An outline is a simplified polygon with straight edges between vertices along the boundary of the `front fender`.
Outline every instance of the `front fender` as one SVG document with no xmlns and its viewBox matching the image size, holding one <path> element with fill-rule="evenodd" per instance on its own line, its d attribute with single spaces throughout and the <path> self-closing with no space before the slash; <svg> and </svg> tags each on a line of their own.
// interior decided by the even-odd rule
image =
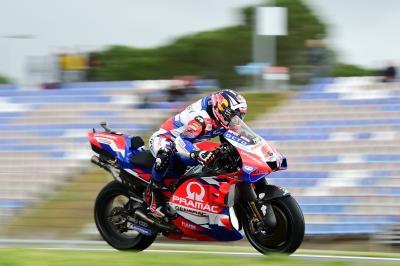
<svg viewBox="0 0 400 266">
<path fill-rule="evenodd" d="M 263 179 L 254 184 L 256 186 L 254 191 L 258 199 L 262 201 L 267 201 L 267 202 L 278 198 L 282 198 L 290 196 L 290 193 L 284 188 L 278 186 L 272 185 L 267 183 L 265 179 Z M 243 225 L 243 220 L 241 219 L 245 219 L 246 215 L 246 209 L 242 202 L 239 202 L 239 204 L 235 204 L 234 207 L 235 213 L 239 221 L 239 230 L 241 230 Z"/>
<path fill-rule="evenodd" d="M 290 196 L 290 192 L 287 190 L 285 188 L 269 184 L 264 184 L 257 186 L 255 190 L 258 198 L 263 201 L 270 201 L 277 198 L 281 198 L 285 197 Z"/>
</svg>

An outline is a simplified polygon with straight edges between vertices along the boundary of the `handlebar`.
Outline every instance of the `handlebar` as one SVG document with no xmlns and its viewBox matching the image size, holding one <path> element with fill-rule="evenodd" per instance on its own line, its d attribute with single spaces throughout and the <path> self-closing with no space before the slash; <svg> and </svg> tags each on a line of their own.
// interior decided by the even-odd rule
<svg viewBox="0 0 400 266">
<path fill-rule="evenodd" d="M 216 149 L 214 151 L 216 158 L 208 167 L 211 170 L 218 172 L 216 173 L 228 172 L 232 172 L 237 171 L 239 166 L 240 166 L 240 156 L 234 146 L 233 146 L 229 143 L 224 143 Z"/>
</svg>

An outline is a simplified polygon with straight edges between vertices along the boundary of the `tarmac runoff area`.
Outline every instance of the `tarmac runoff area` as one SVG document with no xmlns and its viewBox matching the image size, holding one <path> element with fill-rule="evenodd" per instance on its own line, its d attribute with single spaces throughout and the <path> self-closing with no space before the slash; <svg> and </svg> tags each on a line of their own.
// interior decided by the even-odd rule
<svg viewBox="0 0 400 266">
<path fill-rule="evenodd" d="M 81 251 L 86 252 L 119 252 L 112 248 L 102 241 L 82 241 L 60 240 L 34 240 L 12 239 L 0 239 L 0 248 L 21 247 L 30 249 L 45 250 Z M 143 252 L 150 253 L 164 253 L 187 254 L 204 254 L 211 255 L 251 257 L 256 256 L 265 256 L 255 250 L 251 252 L 245 251 L 224 251 L 233 247 L 226 245 L 207 245 L 199 243 L 200 244 L 154 243 L 151 247 Z M 400 263 L 400 257 L 387 257 L 381 256 L 377 257 L 365 255 L 366 256 L 347 255 L 352 252 L 340 251 L 308 250 L 304 249 L 299 249 L 296 253 L 291 255 L 292 257 L 296 257 L 307 260 L 323 260 L 346 261 L 352 261 L 362 263 L 366 262 L 383 263 Z M 241 248 L 237 246 L 232 246 L 236 248 Z M 202 249 L 200 250 L 190 250 L 192 249 Z M 340 255 L 340 253 L 347 254 L 345 255 Z M 336 253 L 333 255 L 328 253 Z"/>
</svg>

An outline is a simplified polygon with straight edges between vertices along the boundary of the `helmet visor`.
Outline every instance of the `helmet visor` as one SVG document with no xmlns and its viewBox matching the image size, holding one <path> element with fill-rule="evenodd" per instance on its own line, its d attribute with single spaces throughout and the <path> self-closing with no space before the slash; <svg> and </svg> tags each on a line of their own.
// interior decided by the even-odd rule
<svg viewBox="0 0 400 266">
<path fill-rule="evenodd" d="M 235 111 L 233 116 L 237 116 L 242 120 L 244 120 L 246 113 L 246 112 L 238 110 Z"/>
</svg>

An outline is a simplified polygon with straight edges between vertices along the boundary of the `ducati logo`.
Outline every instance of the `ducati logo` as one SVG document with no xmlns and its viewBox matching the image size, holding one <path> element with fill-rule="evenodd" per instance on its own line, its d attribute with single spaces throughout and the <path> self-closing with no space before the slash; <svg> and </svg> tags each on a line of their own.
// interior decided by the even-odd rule
<svg viewBox="0 0 400 266">
<path fill-rule="evenodd" d="M 190 182 L 187 186 L 186 188 L 187 198 L 193 200 L 203 202 L 203 199 L 205 195 L 205 191 L 204 187 L 199 184 L 200 183 L 194 182 Z M 196 189 L 193 193 L 192 188 L 192 187 L 196 187 L 200 188 L 199 194 L 197 190 Z"/>
</svg>

